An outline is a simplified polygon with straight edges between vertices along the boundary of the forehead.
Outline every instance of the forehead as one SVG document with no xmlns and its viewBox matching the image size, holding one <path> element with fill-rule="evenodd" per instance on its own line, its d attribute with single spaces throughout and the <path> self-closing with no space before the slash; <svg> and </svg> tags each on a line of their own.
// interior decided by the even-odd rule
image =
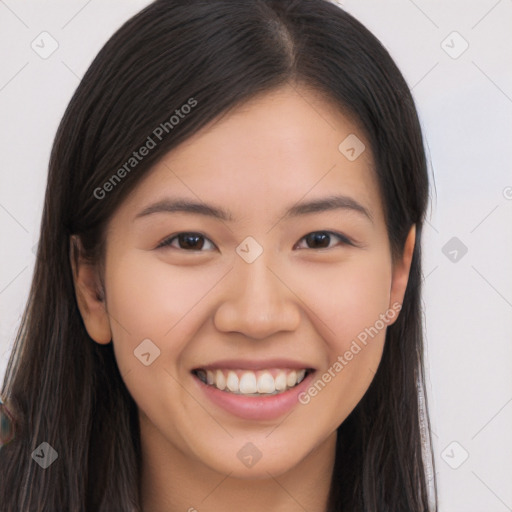
<svg viewBox="0 0 512 512">
<path fill-rule="evenodd" d="M 315 160 L 318 165 L 321 151 L 325 160 L 331 162 L 337 159 L 340 153 L 339 145 L 350 134 L 356 135 L 362 144 L 366 137 L 354 116 L 350 116 L 318 91 L 287 85 L 259 95 L 216 119 L 195 134 L 173 151 L 172 159 L 176 162 L 183 158 L 203 157 L 192 153 L 199 147 L 217 156 L 235 157 L 243 154 L 255 158 L 279 161 L 283 160 L 303 162 L 305 156 Z M 365 141 L 366 150 L 362 159 L 366 164 L 372 166 L 372 158 L 369 146 Z"/>
<path fill-rule="evenodd" d="M 345 194 L 365 205 L 377 219 L 382 212 L 370 146 L 358 124 L 320 94 L 308 89 L 285 86 L 252 99 L 210 123 L 162 158 L 139 184 L 126 202 L 126 209 L 140 208 L 149 199 L 154 201 L 177 196 L 220 205 L 231 213 L 233 218 L 248 218 L 254 214 L 262 219 L 282 209 L 282 205 L 337 194 Z"/>
</svg>

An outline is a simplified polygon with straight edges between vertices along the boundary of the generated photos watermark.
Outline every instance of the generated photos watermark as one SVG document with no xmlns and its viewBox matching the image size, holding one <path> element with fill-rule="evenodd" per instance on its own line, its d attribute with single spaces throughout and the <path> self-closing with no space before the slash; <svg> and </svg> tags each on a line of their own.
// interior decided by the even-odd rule
<svg viewBox="0 0 512 512">
<path fill-rule="evenodd" d="M 162 140 L 166 134 L 170 133 L 191 111 L 198 104 L 197 100 L 192 97 L 171 115 L 169 119 L 157 126 L 147 138 L 143 145 L 137 150 L 133 152 L 131 157 L 100 187 L 95 188 L 93 194 L 96 199 L 101 200 L 119 184 L 126 175 L 130 173 L 157 145 Z"/>
<path fill-rule="evenodd" d="M 373 325 L 362 330 L 352 342 L 348 350 L 345 351 L 343 355 L 339 355 L 337 359 L 315 382 L 310 385 L 308 389 L 302 392 L 298 396 L 298 400 L 301 404 L 305 405 L 309 404 L 312 399 L 348 365 L 351 360 L 367 345 L 368 341 L 378 335 L 398 314 L 402 306 L 399 302 L 395 302 L 385 313 L 381 313 Z"/>
</svg>

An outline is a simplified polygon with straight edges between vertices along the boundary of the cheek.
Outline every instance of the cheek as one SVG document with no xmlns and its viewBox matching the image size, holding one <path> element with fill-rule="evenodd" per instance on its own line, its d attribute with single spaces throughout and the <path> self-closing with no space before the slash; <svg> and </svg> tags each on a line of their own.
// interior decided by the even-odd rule
<svg viewBox="0 0 512 512">
<path fill-rule="evenodd" d="M 315 314 L 310 317 L 318 320 L 316 325 L 331 348 L 340 351 L 365 328 L 372 326 L 389 307 L 391 284 L 391 263 L 384 253 L 379 256 L 368 254 L 354 256 L 351 260 L 332 266 L 317 265 L 313 271 L 304 271 L 300 273 L 300 280 L 295 279 L 296 285 L 305 303 Z"/>
<path fill-rule="evenodd" d="M 126 330 L 140 336 L 146 336 L 150 333 L 156 333 L 160 337 L 164 336 L 178 322 L 188 314 L 194 306 L 213 284 L 215 276 L 207 275 L 203 272 L 200 277 L 188 268 L 184 270 L 164 263 L 156 258 L 147 258 L 144 254 L 135 252 L 127 252 L 119 263 L 113 265 L 107 279 L 106 286 L 109 292 L 108 301 L 109 312 L 125 324 Z"/>
<path fill-rule="evenodd" d="M 167 364 L 171 363 L 178 368 L 183 350 L 204 319 L 198 317 L 197 311 L 226 270 L 219 268 L 200 272 L 198 268 L 172 266 L 142 251 L 127 251 L 117 260 L 113 255 L 105 281 L 107 292 L 107 306 L 110 317 L 116 356 L 119 366 L 132 368 L 134 364 L 134 350 L 146 339 L 150 339 L 158 348 L 162 356 L 159 363 L 165 359 Z"/>
<path fill-rule="evenodd" d="M 391 264 L 385 253 L 378 257 L 362 257 L 333 269 L 319 269 L 312 275 L 303 273 L 303 292 L 308 298 L 307 302 L 315 314 L 309 318 L 316 318 L 315 325 L 316 330 L 321 333 L 327 356 L 327 363 L 320 371 L 302 398 L 302 403 L 307 405 L 314 416 L 335 430 L 359 402 L 368 388 L 380 363 L 385 339 L 386 325 L 380 317 L 389 311 L 389 304 L 391 281 Z M 335 404 L 335 407 L 325 407 L 326 404 Z"/>
<path fill-rule="evenodd" d="M 140 409 L 149 416 L 157 410 L 163 411 L 169 408 L 168 397 L 174 397 L 174 407 L 186 408 L 187 404 L 181 402 L 179 369 L 183 366 L 182 359 L 185 348 L 200 324 L 195 307 L 219 279 L 214 272 L 210 274 L 203 272 L 200 277 L 190 269 L 186 271 L 164 263 L 156 258 L 149 258 L 141 251 L 127 250 L 120 259 L 113 256 L 105 281 L 107 292 L 107 304 L 113 337 L 113 346 L 117 364 L 126 386 Z"/>
</svg>

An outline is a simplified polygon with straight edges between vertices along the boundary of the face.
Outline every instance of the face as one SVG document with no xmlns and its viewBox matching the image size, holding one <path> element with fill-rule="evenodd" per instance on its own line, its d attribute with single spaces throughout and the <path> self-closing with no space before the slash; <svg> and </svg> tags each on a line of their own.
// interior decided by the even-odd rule
<svg viewBox="0 0 512 512">
<path fill-rule="evenodd" d="M 328 445 L 332 451 L 336 430 L 362 398 L 377 370 L 384 345 L 386 326 L 396 320 L 406 286 L 414 238 L 412 230 L 402 260 L 393 263 L 369 144 L 358 126 L 319 95 L 307 90 L 285 87 L 257 98 L 212 123 L 163 157 L 118 209 L 108 224 L 104 275 L 105 303 L 87 297 L 87 269 L 82 266 L 76 284 L 84 290 L 80 304 L 89 301 L 87 309 L 80 307 L 89 333 L 98 343 L 112 342 L 122 378 L 138 406 L 142 437 L 188 464 L 243 478 L 260 478 L 289 471 Z M 366 149 L 354 160 L 363 143 Z"/>
</svg>

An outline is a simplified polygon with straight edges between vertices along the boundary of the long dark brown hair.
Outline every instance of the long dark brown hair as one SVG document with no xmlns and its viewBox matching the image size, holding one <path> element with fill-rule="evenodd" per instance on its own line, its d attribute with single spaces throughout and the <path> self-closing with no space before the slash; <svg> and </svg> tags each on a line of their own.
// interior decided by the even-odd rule
<svg viewBox="0 0 512 512">
<path fill-rule="evenodd" d="M 289 84 L 308 86 L 324 95 L 359 121 L 371 145 L 393 256 L 401 255 L 410 226 L 416 225 L 417 241 L 402 309 L 397 321 L 388 328 L 382 359 L 373 381 L 362 400 L 338 429 L 337 452 L 327 512 L 422 512 L 438 510 L 432 456 L 423 446 L 431 445 L 429 417 L 419 412 L 424 380 L 421 300 L 421 232 L 428 199 L 428 174 L 420 124 L 408 86 L 385 48 L 364 26 L 333 3 L 323 0 L 156 0 L 124 24 L 102 48 L 78 86 L 61 121 L 52 149 L 34 277 L 27 304 L 8 364 L 1 392 L 12 419 L 14 438 L 0 449 L 0 508 L 4 511 L 140 511 L 140 443 L 136 404 L 125 387 L 116 364 L 112 344 L 100 345 L 88 337 L 76 302 L 70 259 L 70 235 L 78 235 L 86 257 L 95 262 L 102 262 L 106 223 L 129 193 L 161 157 L 211 121 L 258 94 Z M 165 132 L 155 148 L 101 198 L 98 192 L 157 128 L 192 98 L 197 102 L 191 112 Z M 58 452 L 58 460 L 45 470 L 30 455 L 44 441 Z"/>
</svg>

